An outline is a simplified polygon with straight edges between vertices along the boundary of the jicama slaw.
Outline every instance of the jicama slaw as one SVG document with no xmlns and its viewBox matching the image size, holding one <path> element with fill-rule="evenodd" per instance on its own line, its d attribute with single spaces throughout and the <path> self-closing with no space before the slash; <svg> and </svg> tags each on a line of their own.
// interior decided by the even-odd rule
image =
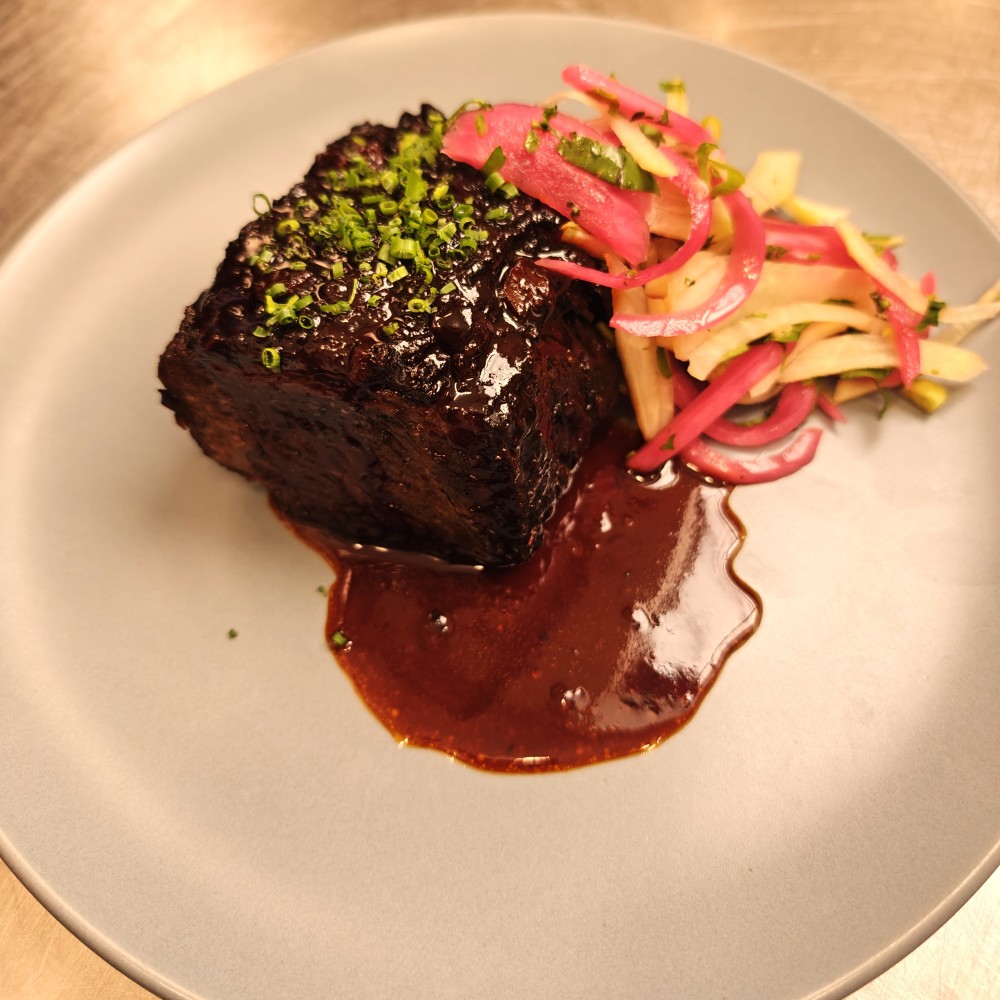
<svg viewBox="0 0 1000 1000">
<path fill-rule="evenodd" d="M 604 261 L 604 269 L 553 257 L 537 261 L 541 267 L 610 288 L 613 304 L 611 324 L 644 445 L 627 459 L 631 469 L 652 472 L 674 457 L 721 482 L 765 482 L 792 473 L 813 459 L 823 430 L 806 422 L 818 411 L 836 422 L 846 419 L 840 405 L 863 394 L 894 389 L 930 413 L 947 398 L 945 383 L 966 383 L 987 368 L 980 357 L 959 344 L 974 327 L 1000 314 L 1000 281 L 971 306 L 952 307 L 937 298 L 933 274 L 913 283 L 900 269 L 894 250 L 901 239 L 871 237 L 854 227 L 847 210 L 809 200 L 796 192 L 800 154 L 785 150 L 763 151 L 745 176 L 726 161 L 718 145 L 720 126 L 715 118 L 699 123 L 688 117 L 684 86 L 675 80 L 663 85 L 664 100 L 648 97 L 587 66 L 569 66 L 561 76 L 568 88 L 539 105 L 479 105 L 455 116 L 444 137 L 444 153 L 483 170 L 492 189 L 510 184 L 565 216 L 564 239 Z M 733 406 L 763 405 L 766 415 L 749 424 L 735 421 Z M 586 121 L 560 110 L 569 101 L 592 111 Z M 720 450 L 716 445 L 756 451 L 749 456 Z"/>
</svg>

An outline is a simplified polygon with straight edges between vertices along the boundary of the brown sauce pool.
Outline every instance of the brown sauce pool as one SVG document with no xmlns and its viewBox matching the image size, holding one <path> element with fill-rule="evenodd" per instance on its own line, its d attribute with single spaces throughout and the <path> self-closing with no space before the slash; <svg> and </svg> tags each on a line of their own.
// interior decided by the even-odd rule
<svg viewBox="0 0 1000 1000">
<path fill-rule="evenodd" d="M 692 716 L 730 654 L 754 633 L 762 616 L 759 597 L 734 574 L 732 561 L 743 540 L 743 527 L 729 509 L 727 488 L 710 485 L 683 471 L 641 481 L 624 471 L 623 458 L 634 441 L 628 429 L 617 428 L 589 452 L 547 530 L 543 545 L 527 564 L 502 571 L 455 567 L 428 559 L 346 545 L 315 528 L 295 527 L 296 532 L 329 561 L 338 577 L 330 595 L 326 635 L 335 654 L 369 708 L 398 741 L 438 749 L 476 767 L 497 771 L 561 770 L 635 753 L 664 741 Z"/>
</svg>

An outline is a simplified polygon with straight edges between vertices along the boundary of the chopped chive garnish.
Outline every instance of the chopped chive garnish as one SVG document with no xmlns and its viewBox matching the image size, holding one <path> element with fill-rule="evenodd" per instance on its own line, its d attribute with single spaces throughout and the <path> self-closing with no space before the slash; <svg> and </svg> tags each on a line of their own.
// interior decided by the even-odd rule
<svg viewBox="0 0 1000 1000">
<path fill-rule="evenodd" d="M 276 371 L 280 369 L 280 353 L 276 348 L 270 347 L 265 347 L 261 353 L 261 360 L 265 368 L 272 371 Z"/>
<path fill-rule="evenodd" d="M 568 162 L 607 182 L 626 189 L 657 192 L 655 178 L 637 164 L 627 151 L 576 133 L 561 137 L 556 151 Z"/>
<path fill-rule="evenodd" d="M 394 257 L 401 259 L 414 259 L 417 255 L 419 249 L 419 245 L 415 239 L 407 238 L 395 238 L 391 245 L 391 252 Z"/>
<path fill-rule="evenodd" d="M 744 182 L 744 176 L 739 170 L 727 163 L 711 159 L 712 153 L 719 149 L 715 143 L 703 143 L 698 147 L 695 157 L 700 176 L 710 188 L 713 197 L 730 193 L 740 188 Z"/>
<path fill-rule="evenodd" d="M 336 302 L 328 304 L 323 304 L 319 306 L 320 311 L 327 314 L 336 315 L 341 315 L 349 311 L 351 307 L 349 302 L 345 300 L 339 300 Z"/>
<path fill-rule="evenodd" d="M 941 311 L 946 307 L 946 303 L 934 296 L 931 296 L 925 313 L 917 327 L 918 330 L 923 330 L 929 327 L 938 325 Z"/>
<path fill-rule="evenodd" d="M 491 174 L 500 170 L 506 162 L 506 157 L 501 147 L 497 146 L 490 154 L 481 169 L 482 173 L 488 177 Z"/>
<path fill-rule="evenodd" d="M 429 183 L 427 169 L 437 164 L 446 125 L 443 116 L 427 113 L 424 129 L 398 134 L 395 151 L 389 150 L 382 161 L 372 164 L 366 138 L 355 133 L 341 165 L 324 173 L 324 191 L 293 201 L 294 215 L 285 211 L 273 222 L 273 240 L 247 259 L 259 272 L 304 271 L 311 267 L 317 280 L 345 282 L 353 269 L 357 277 L 339 301 L 316 302 L 312 294 L 292 294 L 279 280 L 266 291 L 253 335 L 264 339 L 283 327 L 315 328 L 320 316 L 348 313 L 361 287 L 363 301 L 372 308 L 382 302 L 381 285 L 408 278 L 413 282 L 412 307 L 416 311 L 432 311 L 441 275 L 475 252 L 491 234 L 485 223 L 498 223 L 511 217 L 507 206 L 484 204 L 483 194 L 456 196 L 447 173 Z M 494 150 L 484 173 L 489 187 L 508 200 L 519 193 L 499 172 L 506 159 L 500 148 Z M 263 194 L 255 196 L 254 205 L 258 215 L 275 211 L 272 202 Z M 280 366 L 280 355 L 274 347 L 261 360 L 274 371 Z M 546 124 L 555 110 L 541 113 Z M 480 112 L 480 127 L 489 122 Z"/>
<path fill-rule="evenodd" d="M 254 213 L 259 217 L 264 215 L 272 210 L 272 204 L 268 196 L 262 193 L 255 193 L 252 202 Z"/>
<path fill-rule="evenodd" d="M 653 126 L 645 123 L 640 123 L 638 127 L 645 137 L 658 146 L 663 142 L 664 137 L 662 132 Z"/>
</svg>

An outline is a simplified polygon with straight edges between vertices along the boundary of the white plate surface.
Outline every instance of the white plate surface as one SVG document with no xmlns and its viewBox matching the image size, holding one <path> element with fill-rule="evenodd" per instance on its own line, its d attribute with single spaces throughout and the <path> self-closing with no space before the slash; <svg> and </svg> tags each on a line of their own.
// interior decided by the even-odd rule
<svg viewBox="0 0 1000 1000">
<path fill-rule="evenodd" d="M 765 599 L 763 627 L 733 658 L 693 724 L 655 753 L 563 774 L 506 777 L 477 772 L 430 751 L 397 748 L 354 694 L 323 645 L 325 565 L 276 523 L 260 493 L 206 461 L 158 403 L 155 364 L 184 307 L 210 279 L 223 247 L 246 219 L 254 191 L 284 192 L 323 144 L 359 120 L 392 120 L 424 99 L 449 109 L 468 97 L 535 100 L 554 90 L 565 62 L 588 61 L 648 90 L 669 75 L 686 79 L 697 112 L 721 117 L 729 156 L 746 165 L 758 148 L 787 144 L 804 150 L 803 191 L 852 206 L 864 229 L 908 234 L 904 265 L 915 274 L 934 266 L 944 298 L 971 300 L 1000 273 L 998 235 L 938 174 L 870 122 L 795 77 L 708 45 L 631 24 L 503 17 L 408 24 L 340 41 L 250 77 L 197 103 L 134 142 L 66 196 L 9 256 L 0 275 L 4 376 L 0 407 L 0 852 L 58 918 L 125 971 L 163 995 L 213 1000 L 367 998 L 804 998 L 839 998 L 889 965 L 942 923 L 997 866 L 1000 555 L 995 509 L 1000 481 L 1000 399 L 992 373 L 930 420 L 898 406 L 880 424 L 866 414 L 827 435 L 816 462 L 788 482 L 738 491 L 734 501 L 750 536 L 736 566 Z M 997 367 L 996 326 L 976 342 Z"/>
</svg>

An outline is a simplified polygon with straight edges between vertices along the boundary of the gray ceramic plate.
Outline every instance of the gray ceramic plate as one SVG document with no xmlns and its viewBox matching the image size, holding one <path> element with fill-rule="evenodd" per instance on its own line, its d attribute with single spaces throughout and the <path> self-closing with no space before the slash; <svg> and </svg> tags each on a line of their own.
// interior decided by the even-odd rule
<svg viewBox="0 0 1000 1000">
<path fill-rule="evenodd" d="M 665 75 L 686 78 L 698 112 L 722 117 L 730 157 L 745 164 L 758 148 L 787 144 L 805 151 L 804 191 L 852 206 L 865 229 L 908 233 L 905 266 L 916 274 L 935 266 L 946 298 L 971 300 L 1000 273 L 998 236 L 941 177 L 869 122 L 803 82 L 729 52 L 654 30 L 590 20 L 502 18 L 408 24 L 334 43 L 225 88 L 143 136 L 71 191 L 10 255 L 0 275 L 5 365 L 0 412 L 0 644 L 0 850 L 29 888 L 77 934 L 142 983 L 166 996 L 209 998 L 545 998 L 558 996 L 838 998 L 882 970 L 943 922 L 997 865 L 1000 542 L 996 531 L 998 395 L 991 374 L 930 420 L 898 407 L 880 424 L 864 414 L 828 436 L 815 463 L 788 482 L 740 491 L 735 504 L 750 533 L 737 568 L 765 597 L 764 626 L 733 658 L 696 720 L 666 746 L 640 757 L 556 775 L 509 777 L 476 772 L 429 751 L 397 748 L 356 697 L 323 646 L 325 566 L 274 521 L 261 494 L 205 461 L 158 404 L 154 365 L 183 308 L 210 279 L 223 246 L 247 217 L 253 191 L 283 192 L 325 142 L 361 119 L 390 120 L 425 98 L 447 108 L 470 96 L 535 100 L 555 89 L 562 64 L 586 60 L 650 89 Z M 977 342 L 997 362 L 995 335 Z"/>
</svg>

